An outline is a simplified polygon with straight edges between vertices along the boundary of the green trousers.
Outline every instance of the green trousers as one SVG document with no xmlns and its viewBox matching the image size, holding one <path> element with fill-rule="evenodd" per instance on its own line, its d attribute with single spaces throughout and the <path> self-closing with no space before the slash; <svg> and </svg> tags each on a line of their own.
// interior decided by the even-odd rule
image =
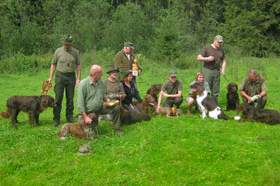
<svg viewBox="0 0 280 186">
<path fill-rule="evenodd" d="M 218 97 L 220 89 L 220 71 L 217 69 L 211 70 L 207 68 L 204 68 L 203 71 L 204 75 L 204 79 L 208 82 L 211 92 L 211 96 L 214 101 L 218 104 Z"/>
<path fill-rule="evenodd" d="M 74 104 L 73 101 L 75 89 L 75 85 L 76 81 L 75 72 L 71 73 L 62 73 L 58 71 L 56 72 L 55 83 L 54 91 L 55 93 L 55 97 L 56 107 L 53 108 L 54 120 L 59 121 L 60 119 L 60 115 L 62 107 L 62 103 L 64 91 L 65 89 L 66 97 L 66 118 L 70 118 L 73 117 Z"/>
</svg>

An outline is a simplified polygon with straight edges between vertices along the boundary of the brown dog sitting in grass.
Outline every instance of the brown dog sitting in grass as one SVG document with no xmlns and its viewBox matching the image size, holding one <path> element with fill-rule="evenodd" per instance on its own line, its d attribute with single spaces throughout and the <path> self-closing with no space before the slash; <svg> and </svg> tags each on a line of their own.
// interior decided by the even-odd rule
<svg viewBox="0 0 280 186">
<path fill-rule="evenodd" d="M 155 102 L 159 102 L 158 101 L 157 95 L 160 93 L 162 86 L 162 84 L 153 84 L 155 85 L 151 85 L 149 89 L 147 90 L 147 94 L 150 94 L 155 100 Z"/>
<path fill-rule="evenodd" d="M 64 124 L 61 128 L 58 134 L 59 137 L 63 140 L 67 139 L 66 138 L 66 135 L 69 134 L 74 137 L 78 139 L 82 139 L 89 140 L 95 137 L 98 133 L 97 129 L 98 123 L 98 121 L 95 113 L 90 113 L 88 116 L 93 120 L 92 124 L 85 124 L 84 122 L 77 124 Z M 83 116 L 78 116 L 81 117 Z M 89 126 L 92 125 L 94 126 Z M 92 132 L 91 130 L 92 128 Z"/>
<path fill-rule="evenodd" d="M 154 97 L 149 94 L 147 94 L 144 99 L 142 103 L 136 101 L 135 103 L 134 101 L 135 106 L 140 110 L 144 112 L 148 113 L 149 108 L 154 108 L 154 107 L 156 103 Z"/>
<path fill-rule="evenodd" d="M 176 116 L 183 115 L 183 113 L 181 109 L 177 108 L 176 109 L 174 108 L 168 107 L 161 107 L 159 111 L 159 114 L 163 115 L 169 118 L 178 117 Z M 175 109 L 175 112 L 174 112 L 173 108 L 174 109 Z"/>
</svg>

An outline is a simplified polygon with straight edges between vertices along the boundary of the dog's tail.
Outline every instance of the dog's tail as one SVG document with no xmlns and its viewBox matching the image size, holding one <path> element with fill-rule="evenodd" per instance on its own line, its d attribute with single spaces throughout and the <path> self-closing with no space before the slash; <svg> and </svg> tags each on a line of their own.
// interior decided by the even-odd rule
<svg viewBox="0 0 280 186">
<path fill-rule="evenodd" d="M 11 116 L 11 114 L 9 110 L 5 111 L 7 112 L 1 112 L 0 115 L 4 118 L 10 118 Z"/>
</svg>

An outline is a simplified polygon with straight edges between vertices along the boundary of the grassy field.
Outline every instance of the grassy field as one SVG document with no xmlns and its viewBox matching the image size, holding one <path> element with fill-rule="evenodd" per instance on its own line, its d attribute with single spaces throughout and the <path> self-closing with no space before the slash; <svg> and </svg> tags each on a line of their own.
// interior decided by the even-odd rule
<svg viewBox="0 0 280 186">
<path fill-rule="evenodd" d="M 19 131 L 13 128 L 9 120 L 0 119 L 0 185 L 6 186 L 23 185 L 29 186 L 46 185 L 144 185 L 270 185 L 280 185 L 280 125 L 271 126 L 260 123 L 229 121 L 217 121 L 209 119 L 202 120 L 198 113 L 192 116 L 185 115 L 175 119 L 168 119 L 162 116 L 156 117 L 150 121 L 122 127 L 126 136 L 119 137 L 112 132 L 110 122 L 104 121 L 100 122 L 98 130 L 101 135 L 89 143 L 97 151 L 91 155 L 83 157 L 76 156 L 79 145 L 87 143 L 83 140 L 77 140 L 70 137 L 65 141 L 60 140 L 57 135 L 60 127 L 54 128 L 52 124 L 52 109 L 48 109 L 39 116 L 41 125 L 33 128 L 28 124 L 28 115 L 24 113 L 19 113 Z M 279 74 L 280 60 L 276 59 L 241 58 L 234 60 L 229 58 L 226 74 L 228 80 L 239 84 L 250 68 L 254 68 L 267 78 L 268 92 L 268 102 L 266 108 L 280 109 L 279 100 Z M 6 99 L 13 95 L 40 95 L 42 82 L 48 78 L 49 70 L 41 70 L 37 73 L 11 74 L 0 74 L 0 111 L 6 110 Z M 170 67 L 143 60 L 142 67 L 144 71 L 137 81 L 142 98 L 151 84 L 164 82 L 167 78 Z M 201 64 L 193 68 L 178 70 L 178 79 L 183 80 L 183 94 L 185 99 L 188 93 L 188 85 L 193 79 L 197 71 L 201 69 Z M 226 91 L 227 81 L 221 76 L 221 90 L 219 101 L 221 108 L 226 108 Z M 65 102 L 64 102 L 61 122 L 65 124 Z M 89 69 L 84 66 L 82 77 L 86 78 Z M 233 111 L 225 113 L 231 116 L 241 115 Z M 184 102 L 181 107 L 186 112 L 186 103 Z M 49 94 L 54 96 L 53 88 Z M 199 63 L 193 59 L 190 63 Z M 78 114 L 76 108 L 74 114 Z"/>
</svg>

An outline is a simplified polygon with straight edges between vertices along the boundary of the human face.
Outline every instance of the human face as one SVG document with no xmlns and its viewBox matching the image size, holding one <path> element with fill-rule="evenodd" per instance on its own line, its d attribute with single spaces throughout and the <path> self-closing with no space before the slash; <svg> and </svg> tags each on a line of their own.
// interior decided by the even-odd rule
<svg viewBox="0 0 280 186">
<path fill-rule="evenodd" d="M 64 48 L 65 50 L 69 50 L 72 46 L 71 44 L 64 44 Z"/>
<path fill-rule="evenodd" d="M 102 70 L 100 70 L 92 72 L 92 74 L 90 76 L 93 82 L 96 82 L 100 80 L 103 74 Z"/>
<path fill-rule="evenodd" d="M 130 82 L 133 78 L 133 76 L 131 72 L 130 74 L 128 74 L 127 78 L 126 76 L 127 81 L 129 81 Z"/>
<path fill-rule="evenodd" d="M 250 81 L 255 82 L 257 79 L 257 75 L 252 74 L 248 74 L 250 75 L 248 76 Z"/>
<path fill-rule="evenodd" d="M 213 43 L 216 48 L 220 48 L 222 44 L 222 42 L 218 42 L 217 40 L 214 40 L 214 43 Z"/>
<path fill-rule="evenodd" d="M 171 83 L 175 83 L 177 79 L 177 77 L 175 76 L 171 76 L 173 77 L 169 76 L 169 81 L 170 79 Z"/>
<path fill-rule="evenodd" d="M 117 76 L 118 72 L 116 71 L 112 71 L 112 73 L 111 71 L 109 75 L 111 79 L 115 80 Z"/>
<path fill-rule="evenodd" d="M 126 54 L 128 54 L 133 50 L 129 47 L 124 47 L 124 49 L 123 49 Z"/>
<path fill-rule="evenodd" d="M 204 79 L 204 76 L 203 75 L 199 75 L 197 78 L 197 82 L 202 83 Z"/>
</svg>

